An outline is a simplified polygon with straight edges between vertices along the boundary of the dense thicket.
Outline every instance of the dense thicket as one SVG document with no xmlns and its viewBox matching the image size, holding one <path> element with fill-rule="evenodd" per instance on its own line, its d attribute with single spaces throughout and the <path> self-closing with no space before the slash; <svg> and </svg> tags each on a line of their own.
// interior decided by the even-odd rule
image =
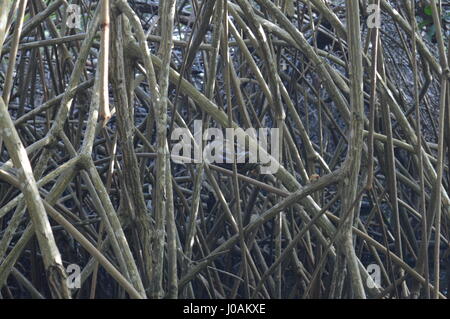
<svg viewBox="0 0 450 319">
<path fill-rule="evenodd" d="M 450 283 L 450 214 L 448 154 L 450 144 L 449 3 L 441 0 L 401 1 L 375 0 L 166 0 L 162 1 L 88 0 L 0 0 L 0 298 L 448 298 Z M 280 168 L 264 175 L 265 163 L 238 163 L 231 149 L 231 163 L 179 163 L 170 155 L 179 140 L 171 137 L 180 128 L 190 129 L 184 140 L 201 149 L 194 129 L 199 120 L 204 128 L 280 129 L 270 144 L 271 151 L 279 146 L 280 154 L 269 159 Z M 246 135 L 248 146 L 256 144 L 255 137 Z"/>
</svg>

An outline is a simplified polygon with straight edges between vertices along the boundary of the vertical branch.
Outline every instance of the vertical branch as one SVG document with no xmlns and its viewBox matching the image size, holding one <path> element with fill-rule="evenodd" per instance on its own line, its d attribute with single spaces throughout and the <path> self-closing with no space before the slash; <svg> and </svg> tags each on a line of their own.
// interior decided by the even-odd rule
<svg viewBox="0 0 450 319">
<path fill-rule="evenodd" d="M 174 299 L 178 299 L 178 271 L 177 258 L 178 236 L 175 220 L 175 216 L 173 196 L 172 177 L 170 157 L 166 136 L 165 145 L 165 153 L 166 168 L 165 172 L 167 200 L 166 206 L 167 228 L 168 265 L 168 298 Z M 164 127 L 166 133 L 167 121 L 168 95 L 170 64 L 172 54 L 173 42 L 173 30 L 176 6 L 176 0 L 165 1 L 166 5 L 164 13 L 165 18 L 162 21 L 162 39 L 164 48 L 162 52 L 164 67 L 160 72 L 161 102 L 160 111 L 165 112 L 166 116 Z M 171 117 L 175 117 L 174 113 Z"/>
<path fill-rule="evenodd" d="M 7 74 L 3 91 L 3 99 L 5 104 L 8 105 L 9 103 L 13 81 L 14 67 L 16 63 L 16 57 L 18 50 L 19 42 L 23 25 L 24 17 L 26 9 L 27 4 L 27 0 L 21 0 L 19 6 L 15 28 L 13 38 L 11 45 L 10 55 L 8 67 Z M 1 53 L 1 46 L 0 51 Z"/>
<path fill-rule="evenodd" d="M 120 197 L 123 198 L 128 194 L 130 198 L 130 206 L 129 216 L 136 216 L 130 218 L 136 227 L 143 257 L 145 268 L 142 272 L 148 283 L 151 281 L 152 265 L 151 237 L 153 234 L 153 230 L 144 197 L 139 169 L 138 162 L 134 147 L 134 136 L 135 128 L 133 120 L 130 110 L 132 106 L 128 98 L 127 89 L 127 84 L 125 74 L 125 63 L 123 55 L 123 22 L 128 20 L 124 16 L 119 15 L 115 17 L 112 29 L 112 48 L 111 46 L 112 71 L 111 82 L 116 103 L 119 143 L 122 149 L 124 166 L 123 171 L 124 179 L 122 182 L 124 189 Z"/>
<path fill-rule="evenodd" d="M 176 1 L 174 0 L 162 1 L 162 8 L 160 8 L 161 34 L 162 39 L 159 54 L 162 60 L 159 83 L 160 89 L 160 100 L 158 104 L 157 115 L 157 136 L 156 193 L 155 217 L 156 227 L 156 234 L 154 250 L 155 258 L 155 263 L 153 281 L 153 298 L 162 298 L 164 293 L 162 284 L 163 284 L 164 243 L 165 237 L 165 222 L 167 214 L 173 214 L 172 194 L 172 190 L 168 191 L 168 186 L 172 187 L 170 182 L 171 178 L 170 170 L 169 153 L 167 141 L 167 117 L 168 95 L 169 75 L 173 41 L 173 29 Z M 170 260 L 172 266 L 176 260 Z M 175 238 L 171 238 L 172 244 Z M 176 275 L 172 273 L 172 278 Z"/>
<path fill-rule="evenodd" d="M 100 115 L 103 120 L 103 125 L 105 126 L 111 116 L 109 107 L 108 72 L 109 57 L 110 43 L 110 0 L 102 0 L 101 19 L 101 45 L 100 43 L 102 53 L 99 59 L 100 81 Z"/>
<path fill-rule="evenodd" d="M 168 155 L 166 164 L 168 168 L 166 171 L 167 193 L 167 236 L 168 258 L 168 292 L 167 296 L 171 299 L 178 299 L 178 271 L 177 258 L 178 236 L 176 225 L 174 207 L 173 196 L 172 179 L 172 175 L 170 167 L 170 160 Z"/>
<path fill-rule="evenodd" d="M 13 0 L 0 0 L 0 52 L 2 52 L 3 45 L 6 38 L 7 31 L 8 25 L 8 16 L 10 12 L 10 10 L 14 2 Z"/>
<path fill-rule="evenodd" d="M 341 243 L 344 255 L 346 259 L 354 297 L 359 298 L 364 298 L 366 297 L 358 265 L 358 261 L 353 244 L 353 238 L 352 227 L 355 214 L 355 206 L 359 208 L 358 204 L 352 204 L 357 201 L 357 194 L 363 142 L 363 124 L 364 110 L 363 87 L 363 75 L 362 54 L 360 22 L 360 10 L 358 1 L 347 0 L 347 9 L 349 54 L 350 84 L 350 91 L 351 113 L 349 148 L 344 165 L 344 177 L 342 185 L 342 206 L 341 210 L 344 217 L 345 212 L 349 212 L 349 216 L 342 221 L 343 225 Z"/>
<path fill-rule="evenodd" d="M 368 171 L 367 184 L 366 188 L 369 190 L 373 188 L 374 162 L 374 137 L 375 117 L 377 102 L 377 93 L 376 89 L 377 85 L 378 54 L 379 38 L 379 29 L 380 28 L 376 27 L 371 29 L 372 37 L 371 41 L 372 43 L 372 66 L 371 81 L 370 104 L 369 131 L 368 142 L 368 151 L 369 149 L 368 158 Z M 380 4 L 380 0 L 375 0 L 379 12 Z"/>
<path fill-rule="evenodd" d="M 440 271 L 440 253 L 441 231 L 442 194 L 442 191 L 441 193 L 444 164 L 444 157 L 445 147 L 444 142 L 445 134 L 444 136 L 445 117 L 446 110 L 448 107 L 448 101 L 446 101 L 448 82 L 444 73 L 441 78 L 440 104 L 439 121 L 438 155 L 437 160 L 437 176 L 433 190 L 434 195 L 435 194 L 434 204 L 435 228 L 434 260 L 435 288 L 433 296 L 437 300 L 439 297 Z"/>
<path fill-rule="evenodd" d="M 445 125 L 446 111 L 449 101 L 447 100 L 448 78 L 447 78 L 450 74 L 445 45 L 444 43 L 441 25 L 441 20 L 439 12 L 437 8 L 436 1 L 432 0 L 431 4 L 433 20 L 436 27 L 436 36 L 440 55 L 440 59 L 442 71 L 441 80 L 440 105 L 439 120 L 438 156 L 437 157 L 437 176 L 434 187 L 433 192 L 436 195 L 434 203 L 435 229 L 434 263 L 435 283 L 435 289 L 433 295 L 435 299 L 439 299 L 440 275 L 440 253 L 441 231 L 442 192 L 441 194 L 444 165 L 444 159 L 445 147 L 444 143 L 445 135 Z"/>
<path fill-rule="evenodd" d="M 249 298 L 250 297 L 248 276 L 248 271 L 245 250 L 245 241 L 242 224 L 242 213 L 240 200 L 239 187 L 237 176 L 237 170 L 235 146 L 233 137 L 233 140 L 226 140 L 226 146 L 227 150 L 230 154 L 232 161 L 232 165 L 233 175 L 231 179 L 235 204 L 234 217 L 237 222 L 238 231 L 240 240 L 241 254 L 241 269 L 244 273 L 245 288 L 244 297 Z M 224 60 L 224 76 L 225 92 L 227 104 L 228 127 L 232 127 L 233 119 L 233 105 L 232 103 L 233 99 L 231 89 L 231 63 L 232 63 L 229 51 L 229 45 L 228 40 L 229 36 L 228 7 L 228 1 L 224 0 L 223 21 L 222 52 Z"/>
<path fill-rule="evenodd" d="M 424 174 L 424 160 L 422 150 L 422 136 L 421 115 L 419 89 L 419 80 L 417 54 L 417 42 L 414 34 L 417 32 L 417 25 L 415 13 L 415 0 L 411 0 L 411 4 L 410 8 L 412 31 L 411 37 L 412 45 L 412 57 L 414 80 L 414 95 L 416 119 L 416 132 L 417 138 L 416 151 L 418 159 L 418 169 L 420 192 L 420 199 L 418 211 L 421 216 L 421 241 L 417 265 L 418 272 L 424 276 L 426 283 L 424 286 L 426 299 L 430 299 L 429 280 L 428 245 L 428 231 L 427 220 L 425 179 Z M 414 299 L 419 295 L 420 285 L 418 282 L 411 291 Z"/>
</svg>

